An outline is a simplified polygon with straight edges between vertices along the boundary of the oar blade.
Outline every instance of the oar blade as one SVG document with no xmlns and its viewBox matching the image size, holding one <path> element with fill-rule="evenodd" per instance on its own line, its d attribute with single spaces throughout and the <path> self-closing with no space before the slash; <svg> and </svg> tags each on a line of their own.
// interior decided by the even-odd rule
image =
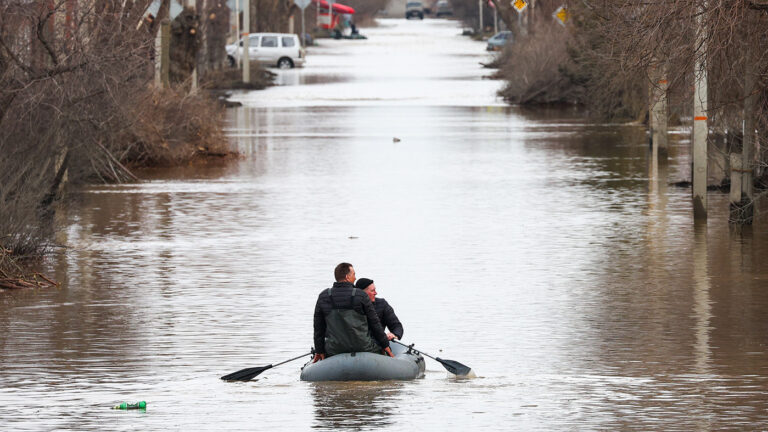
<svg viewBox="0 0 768 432">
<path fill-rule="evenodd" d="M 229 381 L 249 381 L 260 374 L 264 371 L 272 367 L 272 364 L 267 366 L 247 368 L 232 373 L 221 377 L 222 380 Z"/>
<path fill-rule="evenodd" d="M 466 376 L 471 372 L 471 368 L 459 362 L 453 360 L 449 360 L 438 358 L 435 359 L 444 366 L 446 370 L 455 375 L 460 376 Z"/>
</svg>

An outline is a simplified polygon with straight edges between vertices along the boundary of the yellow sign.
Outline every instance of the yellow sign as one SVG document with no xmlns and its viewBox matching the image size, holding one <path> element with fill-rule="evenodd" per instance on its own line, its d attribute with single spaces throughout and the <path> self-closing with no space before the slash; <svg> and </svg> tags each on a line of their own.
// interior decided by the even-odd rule
<svg viewBox="0 0 768 432">
<path fill-rule="evenodd" d="M 568 11 L 564 6 L 560 6 L 553 14 L 553 16 L 561 25 L 565 25 L 566 21 L 570 18 Z"/>
<path fill-rule="evenodd" d="M 527 8 L 528 4 L 526 1 L 522 0 L 511 0 L 511 5 L 516 9 L 518 13 L 521 13 Z"/>
</svg>

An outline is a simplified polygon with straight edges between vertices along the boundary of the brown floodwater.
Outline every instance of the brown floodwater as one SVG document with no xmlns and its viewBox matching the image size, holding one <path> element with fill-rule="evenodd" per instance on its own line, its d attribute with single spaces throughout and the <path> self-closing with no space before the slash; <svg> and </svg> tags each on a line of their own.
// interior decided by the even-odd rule
<svg viewBox="0 0 768 432">
<path fill-rule="evenodd" d="M 142 172 L 142 183 L 91 186 L 70 192 L 71 202 L 57 217 L 57 254 L 47 263 L 48 273 L 63 284 L 59 289 L 0 292 L 0 430 L 724 430 L 756 430 L 768 428 L 768 269 L 761 264 L 768 255 L 768 227 L 761 217 L 755 226 L 738 232 L 727 225 L 727 195 L 711 191 L 707 224 L 693 224 L 690 190 L 666 185 L 690 177 L 689 143 L 684 130 L 675 135 L 668 158 L 659 162 L 648 153 L 646 131 L 642 126 L 590 123 L 577 109 L 525 110 L 505 106 L 493 93 L 502 83 L 483 79 L 484 44 L 460 37 L 455 22 L 386 20 L 363 41 L 323 41 L 311 50 L 304 70 L 279 71 L 281 86 L 234 96 L 245 106 L 228 111 L 227 135 L 244 157 L 231 163 Z M 224 383 L 218 377 L 238 369 L 275 363 L 308 351 L 312 343 L 312 313 L 317 293 L 331 284 L 333 267 L 342 260 L 354 263 L 358 276 L 375 279 L 379 294 L 393 305 L 406 330 L 404 339 L 431 354 L 471 365 L 478 378 L 457 380 L 428 358 L 426 377 L 411 382 L 307 383 L 298 380 L 301 360 L 271 369 L 249 383 Z M 147 400 L 146 412 L 109 410 L 117 402 Z"/>
</svg>

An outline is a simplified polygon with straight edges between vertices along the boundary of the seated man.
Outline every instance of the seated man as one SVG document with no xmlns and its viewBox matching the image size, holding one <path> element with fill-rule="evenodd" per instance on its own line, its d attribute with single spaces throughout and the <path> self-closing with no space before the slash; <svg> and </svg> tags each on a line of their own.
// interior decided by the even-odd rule
<svg viewBox="0 0 768 432">
<path fill-rule="evenodd" d="M 365 292 L 373 303 L 376 312 L 382 326 L 389 329 L 387 336 L 389 340 L 396 338 L 401 339 L 403 335 L 403 327 L 392 308 L 384 298 L 376 298 L 377 293 L 375 284 L 373 280 L 365 278 L 360 278 L 357 282 L 355 286 Z"/>
<path fill-rule="evenodd" d="M 327 356 L 344 353 L 357 352 L 367 352 L 382 353 L 393 356 L 389 346 L 389 340 L 378 318 L 369 296 L 361 290 L 357 289 L 353 284 L 356 278 L 353 266 L 348 263 L 341 263 L 335 269 L 334 274 L 336 281 L 331 288 L 322 291 L 317 300 L 314 315 L 314 333 L 315 355 L 312 362 L 322 360 Z"/>
</svg>

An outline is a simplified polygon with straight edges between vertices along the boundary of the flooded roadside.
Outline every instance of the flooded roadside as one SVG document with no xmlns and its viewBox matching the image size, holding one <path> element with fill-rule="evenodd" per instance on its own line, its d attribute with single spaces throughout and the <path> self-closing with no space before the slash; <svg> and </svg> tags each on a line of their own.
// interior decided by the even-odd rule
<svg viewBox="0 0 768 432">
<path fill-rule="evenodd" d="M 51 275 L 64 284 L 60 290 L 14 292 L 0 296 L 0 427 L 10 430 L 66 429 L 89 430 L 175 429 L 180 430 L 432 429 L 445 427 L 496 430 L 651 429 L 677 430 L 758 429 L 767 421 L 768 359 L 766 355 L 768 275 L 761 264 L 768 245 L 764 223 L 744 235 L 727 229 L 727 195 L 711 194 L 709 225 L 693 225 L 688 190 L 667 187 L 667 181 L 685 178 L 690 166 L 685 142 L 672 146 L 668 165 L 649 162 L 644 128 L 630 125 L 592 125 L 575 110 L 523 110 L 503 106 L 493 93 L 500 83 L 481 79 L 484 45 L 461 37 L 453 22 L 389 20 L 367 33 L 369 41 L 326 41 L 310 53 L 307 68 L 279 73 L 285 85 L 236 97 L 246 106 L 230 111 L 228 134 L 245 158 L 235 163 L 154 173 L 141 184 L 93 186 L 76 193 L 77 203 L 62 214 L 60 242 L 68 247 L 51 265 Z M 471 366 L 480 378 L 455 381 L 435 362 L 428 362 L 426 378 L 412 382 L 307 384 L 298 380 L 300 361 L 275 368 L 247 384 L 224 384 L 217 377 L 241 368 L 274 363 L 310 350 L 311 316 L 317 293 L 331 282 L 333 266 L 344 259 L 354 263 L 359 277 L 371 277 L 405 324 L 405 341 Z M 107 408 L 120 401 L 148 400 L 146 413 L 112 411 Z"/>
</svg>

